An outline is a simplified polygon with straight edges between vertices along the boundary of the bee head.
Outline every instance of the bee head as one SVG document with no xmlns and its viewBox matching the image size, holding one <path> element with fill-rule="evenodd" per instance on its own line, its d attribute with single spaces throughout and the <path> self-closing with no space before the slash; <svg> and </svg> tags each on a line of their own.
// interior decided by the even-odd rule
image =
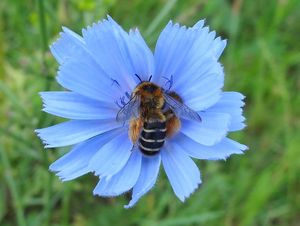
<svg viewBox="0 0 300 226">
<path fill-rule="evenodd" d="M 153 94 L 156 90 L 157 92 L 158 87 L 151 84 L 147 84 L 143 86 L 142 89 L 144 91 L 150 94 Z"/>
<path fill-rule="evenodd" d="M 142 82 L 137 88 L 141 96 L 143 103 L 151 107 L 152 108 L 161 108 L 163 103 L 163 100 L 162 89 L 158 86 L 151 82 Z"/>
</svg>

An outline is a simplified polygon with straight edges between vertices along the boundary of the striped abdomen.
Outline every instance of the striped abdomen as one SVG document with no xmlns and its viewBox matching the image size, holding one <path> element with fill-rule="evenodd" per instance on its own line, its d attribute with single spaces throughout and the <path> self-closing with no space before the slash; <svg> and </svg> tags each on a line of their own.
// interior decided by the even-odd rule
<svg viewBox="0 0 300 226">
<path fill-rule="evenodd" d="M 143 126 L 142 131 L 139 138 L 139 148 L 143 154 L 150 156 L 159 153 L 160 150 L 164 143 L 166 135 L 166 121 L 154 121 L 152 122 L 144 122 Z"/>
</svg>

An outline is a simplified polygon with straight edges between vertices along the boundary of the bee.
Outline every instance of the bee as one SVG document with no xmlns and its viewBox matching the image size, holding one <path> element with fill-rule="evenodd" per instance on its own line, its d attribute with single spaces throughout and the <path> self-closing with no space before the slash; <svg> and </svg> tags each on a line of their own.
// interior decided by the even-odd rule
<svg viewBox="0 0 300 226">
<path fill-rule="evenodd" d="M 157 155 L 163 146 L 166 138 L 173 136 L 180 128 L 181 123 L 180 121 L 180 117 L 201 122 L 201 117 L 194 111 L 184 104 L 180 96 L 173 92 L 168 92 L 159 86 L 149 81 L 142 81 L 133 91 L 128 102 L 120 109 L 117 115 L 116 120 L 124 123 L 129 120 L 129 135 L 134 147 L 138 147 L 143 154 L 147 156 Z"/>
</svg>

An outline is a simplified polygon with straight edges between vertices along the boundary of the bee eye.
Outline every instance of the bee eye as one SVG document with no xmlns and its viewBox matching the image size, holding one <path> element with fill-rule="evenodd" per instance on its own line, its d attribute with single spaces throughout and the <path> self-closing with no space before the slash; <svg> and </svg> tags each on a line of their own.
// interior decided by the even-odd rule
<svg viewBox="0 0 300 226">
<path fill-rule="evenodd" d="M 153 93 L 156 89 L 157 91 L 157 87 L 156 87 L 152 85 L 147 85 L 143 87 L 143 90 L 148 92 Z"/>
</svg>

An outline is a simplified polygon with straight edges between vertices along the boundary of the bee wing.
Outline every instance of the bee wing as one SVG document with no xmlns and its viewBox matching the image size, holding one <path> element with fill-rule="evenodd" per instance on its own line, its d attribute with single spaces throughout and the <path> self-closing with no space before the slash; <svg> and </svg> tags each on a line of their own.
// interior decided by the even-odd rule
<svg viewBox="0 0 300 226">
<path fill-rule="evenodd" d="M 116 119 L 118 122 L 122 122 L 124 123 L 132 118 L 132 117 L 137 118 L 139 117 L 140 99 L 140 97 L 136 95 L 130 99 L 129 102 L 128 102 L 121 108 L 117 114 Z"/>
<path fill-rule="evenodd" d="M 202 121 L 201 118 L 197 112 L 191 109 L 187 106 L 166 93 L 164 93 L 164 99 L 166 103 L 175 114 L 178 118 L 181 117 L 186 119 L 200 122 Z"/>
</svg>

